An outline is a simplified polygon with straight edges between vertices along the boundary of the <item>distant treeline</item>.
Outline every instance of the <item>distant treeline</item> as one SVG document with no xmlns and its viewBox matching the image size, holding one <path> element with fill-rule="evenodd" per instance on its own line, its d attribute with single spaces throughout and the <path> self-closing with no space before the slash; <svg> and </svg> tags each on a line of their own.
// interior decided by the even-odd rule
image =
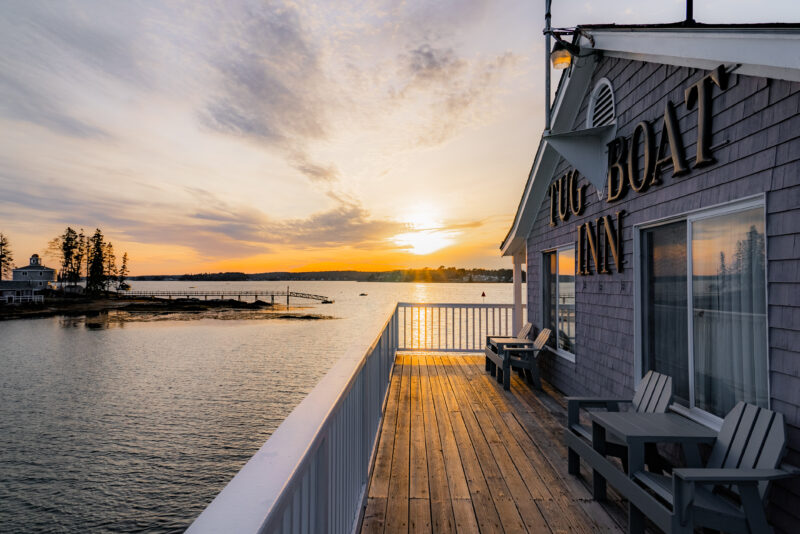
<svg viewBox="0 0 800 534">
<path fill-rule="evenodd" d="M 513 279 L 512 269 L 466 269 L 442 266 L 437 269 L 411 269 L 375 272 L 363 271 L 328 271 L 306 272 L 277 272 L 248 274 L 240 272 L 202 273 L 194 274 L 141 276 L 131 278 L 135 280 L 148 281 L 177 280 L 182 281 L 318 281 L 400 282 L 481 283 L 510 283 Z M 525 276 L 523 271 L 523 282 Z"/>
</svg>

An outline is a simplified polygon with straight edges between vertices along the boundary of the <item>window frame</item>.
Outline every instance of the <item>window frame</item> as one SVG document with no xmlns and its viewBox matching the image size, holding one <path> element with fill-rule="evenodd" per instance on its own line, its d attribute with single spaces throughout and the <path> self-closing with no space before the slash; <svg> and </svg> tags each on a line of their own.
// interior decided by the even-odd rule
<svg viewBox="0 0 800 534">
<path fill-rule="evenodd" d="M 695 406 L 694 369 L 694 336 L 691 309 L 693 300 L 692 267 L 692 224 L 697 221 L 760 207 L 766 230 L 766 195 L 760 194 L 741 199 L 681 213 L 665 218 L 640 223 L 633 225 L 634 291 L 634 386 L 638 385 L 642 378 L 644 366 L 642 344 L 642 290 L 641 237 L 642 231 L 675 222 L 686 221 L 687 241 L 687 331 L 689 374 L 689 407 L 672 402 L 670 409 L 712 429 L 719 431 L 723 422 L 722 418 Z M 765 234 L 765 277 L 766 331 L 765 339 L 766 349 L 767 403 L 771 407 L 770 355 L 769 332 L 769 266 L 768 245 Z"/>
<path fill-rule="evenodd" d="M 556 253 L 556 262 L 558 265 L 558 253 L 564 250 L 571 249 L 576 250 L 576 243 L 573 242 L 542 250 L 540 254 L 541 264 L 539 286 L 540 290 L 539 294 L 540 314 L 542 318 L 542 325 L 544 329 L 544 318 L 547 312 L 547 304 L 544 297 L 545 293 L 546 276 L 545 267 L 545 259 L 548 254 Z M 554 354 L 574 364 L 576 360 L 575 354 L 560 348 L 557 341 L 558 331 L 558 325 L 556 325 L 556 343 L 555 347 L 547 346 L 547 349 Z M 556 321 L 558 321 L 559 314 L 558 313 L 558 298 L 556 298 Z M 577 304 L 577 272 L 575 276 L 576 298 L 576 306 Z M 577 312 L 575 324 L 576 330 L 576 341 L 577 339 Z M 558 283 L 556 287 L 558 292 Z"/>
</svg>

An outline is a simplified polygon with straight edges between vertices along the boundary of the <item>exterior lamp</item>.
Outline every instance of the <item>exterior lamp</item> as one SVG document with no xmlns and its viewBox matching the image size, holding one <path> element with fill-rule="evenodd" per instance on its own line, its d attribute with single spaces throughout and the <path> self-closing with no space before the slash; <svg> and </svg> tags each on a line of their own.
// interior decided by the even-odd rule
<svg viewBox="0 0 800 534">
<path fill-rule="evenodd" d="M 556 36 L 556 42 L 553 47 L 550 57 L 552 67 L 557 70 L 569 68 L 572 63 L 572 58 L 578 56 L 580 49 L 575 45 L 564 41 Z"/>
</svg>

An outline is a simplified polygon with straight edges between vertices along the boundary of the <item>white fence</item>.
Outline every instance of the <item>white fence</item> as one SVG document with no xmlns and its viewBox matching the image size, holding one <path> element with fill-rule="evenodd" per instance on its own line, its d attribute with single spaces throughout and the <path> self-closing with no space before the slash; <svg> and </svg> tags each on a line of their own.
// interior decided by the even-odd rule
<svg viewBox="0 0 800 534">
<path fill-rule="evenodd" d="M 366 353 L 347 356 L 338 361 L 306 398 L 302 401 L 269 439 L 186 531 L 193 534 L 226 532 L 249 533 L 351 533 L 357 528 L 364 502 L 395 356 L 397 350 L 476 351 L 486 335 L 510 335 L 512 328 L 512 305 L 476 304 L 424 304 L 400 303 L 395 307 Z"/>
<path fill-rule="evenodd" d="M 359 358 L 344 357 L 336 364 L 187 530 L 191 533 L 215 533 L 226 532 L 249 533 L 350 533 L 356 527 L 369 479 L 369 471 L 376 444 L 396 349 L 396 326 L 393 312 L 367 351 Z"/>
<path fill-rule="evenodd" d="M 398 303 L 396 314 L 398 337 L 397 349 L 401 351 L 413 351 L 418 350 L 452 352 L 483 352 L 486 335 L 505 336 L 513 336 L 513 304 L 466 304 Z M 523 324 L 525 319 L 523 307 Z"/>
</svg>

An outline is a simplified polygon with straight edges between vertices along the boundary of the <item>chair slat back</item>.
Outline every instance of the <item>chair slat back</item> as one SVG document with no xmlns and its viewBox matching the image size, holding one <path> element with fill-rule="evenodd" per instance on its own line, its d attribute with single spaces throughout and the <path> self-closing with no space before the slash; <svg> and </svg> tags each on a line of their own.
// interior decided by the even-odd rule
<svg viewBox="0 0 800 534">
<path fill-rule="evenodd" d="M 665 413 L 671 401 L 673 393 L 672 378 L 667 375 L 650 370 L 645 376 L 637 387 L 632 403 L 636 412 L 645 413 Z"/>
<path fill-rule="evenodd" d="M 528 322 L 522 327 L 522 328 L 517 335 L 517 339 L 524 340 L 528 340 L 528 336 L 529 336 L 533 327 L 532 323 Z"/>
<path fill-rule="evenodd" d="M 550 329 L 545 328 L 541 330 L 534 342 L 534 349 L 540 350 L 544 347 L 548 340 L 551 334 L 552 333 Z"/>
<path fill-rule="evenodd" d="M 785 451 L 786 438 L 784 418 L 782 414 L 740 401 L 726 416 L 719 434 L 714 444 L 707 464 L 708 468 L 759 468 L 772 469 L 779 466 Z M 768 487 L 768 481 L 759 482 L 759 490 L 763 499 Z"/>
</svg>

